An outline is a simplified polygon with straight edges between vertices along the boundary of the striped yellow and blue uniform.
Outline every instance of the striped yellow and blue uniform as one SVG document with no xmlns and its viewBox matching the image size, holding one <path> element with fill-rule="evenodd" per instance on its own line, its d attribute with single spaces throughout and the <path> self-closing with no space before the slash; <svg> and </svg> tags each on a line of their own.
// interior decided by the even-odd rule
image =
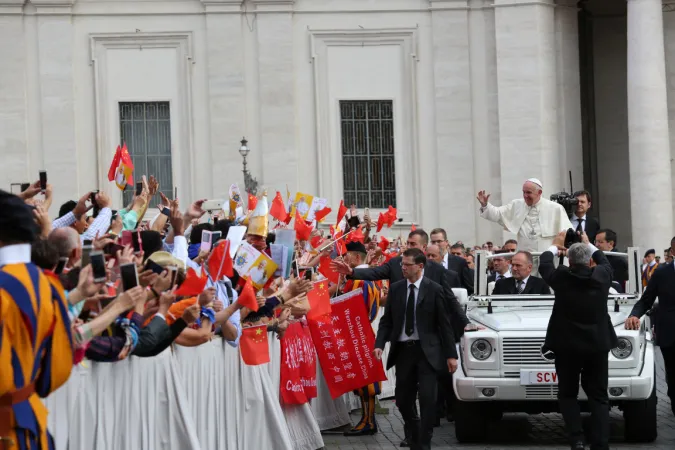
<svg viewBox="0 0 675 450">
<path fill-rule="evenodd" d="M 56 276 L 44 273 L 32 263 L 21 264 L 10 264 L 0 267 L 0 399 L 34 383 L 35 392 L 25 400 L 0 410 L 0 430 L 6 430 L 0 441 L 0 449 L 50 449 L 55 448 L 47 430 L 47 410 L 39 398 L 47 396 L 67 381 L 72 370 L 74 349 L 64 289 Z"/>
</svg>

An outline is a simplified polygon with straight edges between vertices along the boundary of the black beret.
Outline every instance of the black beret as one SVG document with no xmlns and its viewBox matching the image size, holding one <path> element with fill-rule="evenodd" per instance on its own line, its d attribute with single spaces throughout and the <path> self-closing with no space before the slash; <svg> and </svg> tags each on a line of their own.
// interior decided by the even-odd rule
<svg viewBox="0 0 675 450">
<path fill-rule="evenodd" d="M 33 215 L 33 208 L 28 205 L 20 198 L 6 191 L 0 190 L 0 211 L 3 211 L 0 215 L 0 240 L 5 244 L 30 243 L 34 242 L 38 234 L 38 228 Z"/>
<path fill-rule="evenodd" d="M 353 241 L 346 244 L 346 248 L 348 252 L 357 252 L 367 254 L 366 246 L 362 243 L 357 241 Z"/>
</svg>

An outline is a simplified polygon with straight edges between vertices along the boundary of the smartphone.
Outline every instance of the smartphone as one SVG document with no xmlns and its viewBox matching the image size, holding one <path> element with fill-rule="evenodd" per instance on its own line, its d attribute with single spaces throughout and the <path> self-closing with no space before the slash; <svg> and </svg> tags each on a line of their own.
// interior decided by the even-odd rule
<svg viewBox="0 0 675 450">
<path fill-rule="evenodd" d="M 305 279 L 311 281 L 312 281 L 313 273 L 313 268 L 308 268 L 306 269 L 305 270 Z"/>
<path fill-rule="evenodd" d="M 122 282 L 123 290 L 126 291 L 131 289 L 139 285 L 138 275 L 135 263 L 128 263 L 120 266 L 120 277 Z"/>
<path fill-rule="evenodd" d="M 135 195 L 137 196 L 141 195 L 141 194 L 143 190 L 143 183 L 141 182 L 137 182 L 136 185 L 136 190 Z"/>
<path fill-rule="evenodd" d="M 82 248 L 81 267 L 83 268 L 85 267 L 91 263 L 90 256 L 93 250 L 93 248 L 91 244 L 87 245 L 85 240 L 85 246 L 84 244 Z"/>
<path fill-rule="evenodd" d="M 60 257 L 54 272 L 56 275 L 60 275 L 63 271 L 65 268 L 68 261 L 68 257 Z"/>
<path fill-rule="evenodd" d="M 211 250 L 213 234 L 212 232 L 207 230 L 203 230 L 202 233 L 200 251 L 207 251 L 207 252 Z"/>
<path fill-rule="evenodd" d="M 175 201 L 178 197 L 178 188 L 176 187 L 174 187 L 174 199 Z"/>
<path fill-rule="evenodd" d="M 178 267 L 174 265 L 170 266 L 167 266 L 167 271 L 168 269 L 170 274 L 171 280 L 171 285 L 172 289 L 175 286 L 177 277 L 178 269 Z"/>
<path fill-rule="evenodd" d="M 218 242 L 218 241 L 222 239 L 222 232 L 220 231 L 213 231 L 212 234 L 212 247 L 216 245 Z"/>
<path fill-rule="evenodd" d="M 292 265 L 292 273 L 294 273 L 296 277 L 299 275 L 298 267 L 297 264 L 297 260 L 293 260 Z"/>
<path fill-rule="evenodd" d="M 155 273 L 159 275 L 163 273 L 165 269 L 160 265 L 148 259 L 144 268 L 146 270 L 150 270 Z"/>
<path fill-rule="evenodd" d="M 206 211 L 219 211 L 222 209 L 223 205 L 223 201 L 221 200 L 206 200 L 202 205 L 202 209 Z"/>
<path fill-rule="evenodd" d="M 121 237 L 121 245 L 124 246 L 132 246 L 133 244 L 132 231 L 128 230 L 126 230 L 122 232 Z"/>
<path fill-rule="evenodd" d="M 90 259 L 95 283 L 102 283 L 106 281 L 107 277 L 105 264 L 105 260 L 103 252 L 99 251 L 94 251 L 90 253 Z"/>
<path fill-rule="evenodd" d="M 104 253 L 111 256 L 116 257 L 117 250 L 118 251 L 123 251 L 125 247 L 121 245 L 114 243 L 110 243 L 105 246 L 103 250 Z"/>
<path fill-rule="evenodd" d="M 46 191 L 47 185 L 47 173 L 45 170 L 41 170 L 39 173 L 40 182 L 40 186 L 43 193 Z"/>
<path fill-rule="evenodd" d="M 213 218 L 214 222 L 213 222 L 215 227 L 215 225 L 217 225 L 219 219 L 217 216 Z"/>
</svg>

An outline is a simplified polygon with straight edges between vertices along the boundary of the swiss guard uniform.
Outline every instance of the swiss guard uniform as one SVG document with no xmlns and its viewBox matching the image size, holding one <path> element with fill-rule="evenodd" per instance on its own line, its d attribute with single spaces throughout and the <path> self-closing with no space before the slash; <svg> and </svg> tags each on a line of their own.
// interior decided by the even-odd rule
<svg viewBox="0 0 675 450">
<path fill-rule="evenodd" d="M 377 424 L 375 418 L 375 397 L 381 393 L 381 383 L 377 382 L 363 387 L 353 392 L 361 398 L 362 417 L 359 423 L 353 428 L 344 434 L 350 436 L 371 435 L 377 432 Z M 379 307 L 381 292 L 381 288 L 379 282 L 358 280 L 347 280 L 342 289 L 342 293 L 351 292 L 358 289 L 362 289 L 366 308 L 369 319 L 371 323 L 375 320 Z M 365 246 L 359 242 L 351 242 L 346 245 L 348 252 L 354 251 L 366 254 Z M 364 264 L 356 268 L 367 268 L 368 266 Z"/>
</svg>

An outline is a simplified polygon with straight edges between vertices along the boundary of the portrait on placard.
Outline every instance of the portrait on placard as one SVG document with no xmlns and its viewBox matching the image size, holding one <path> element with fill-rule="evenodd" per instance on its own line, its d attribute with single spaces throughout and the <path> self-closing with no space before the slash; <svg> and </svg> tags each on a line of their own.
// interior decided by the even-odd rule
<svg viewBox="0 0 675 450">
<path fill-rule="evenodd" d="M 249 244 L 244 242 L 241 245 L 234 260 L 234 268 L 241 277 L 249 277 L 254 288 L 258 290 L 264 287 L 268 280 L 272 277 L 278 266 L 269 256 L 258 251 Z"/>
<path fill-rule="evenodd" d="M 320 210 L 327 206 L 329 200 L 317 197 L 304 193 L 298 192 L 295 197 L 295 199 L 292 204 L 290 213 L 291 217 L 295 216 L 296 209 L 302 218 L 307 221 L 314 221 L 315 212 Z"/>
</svg>

